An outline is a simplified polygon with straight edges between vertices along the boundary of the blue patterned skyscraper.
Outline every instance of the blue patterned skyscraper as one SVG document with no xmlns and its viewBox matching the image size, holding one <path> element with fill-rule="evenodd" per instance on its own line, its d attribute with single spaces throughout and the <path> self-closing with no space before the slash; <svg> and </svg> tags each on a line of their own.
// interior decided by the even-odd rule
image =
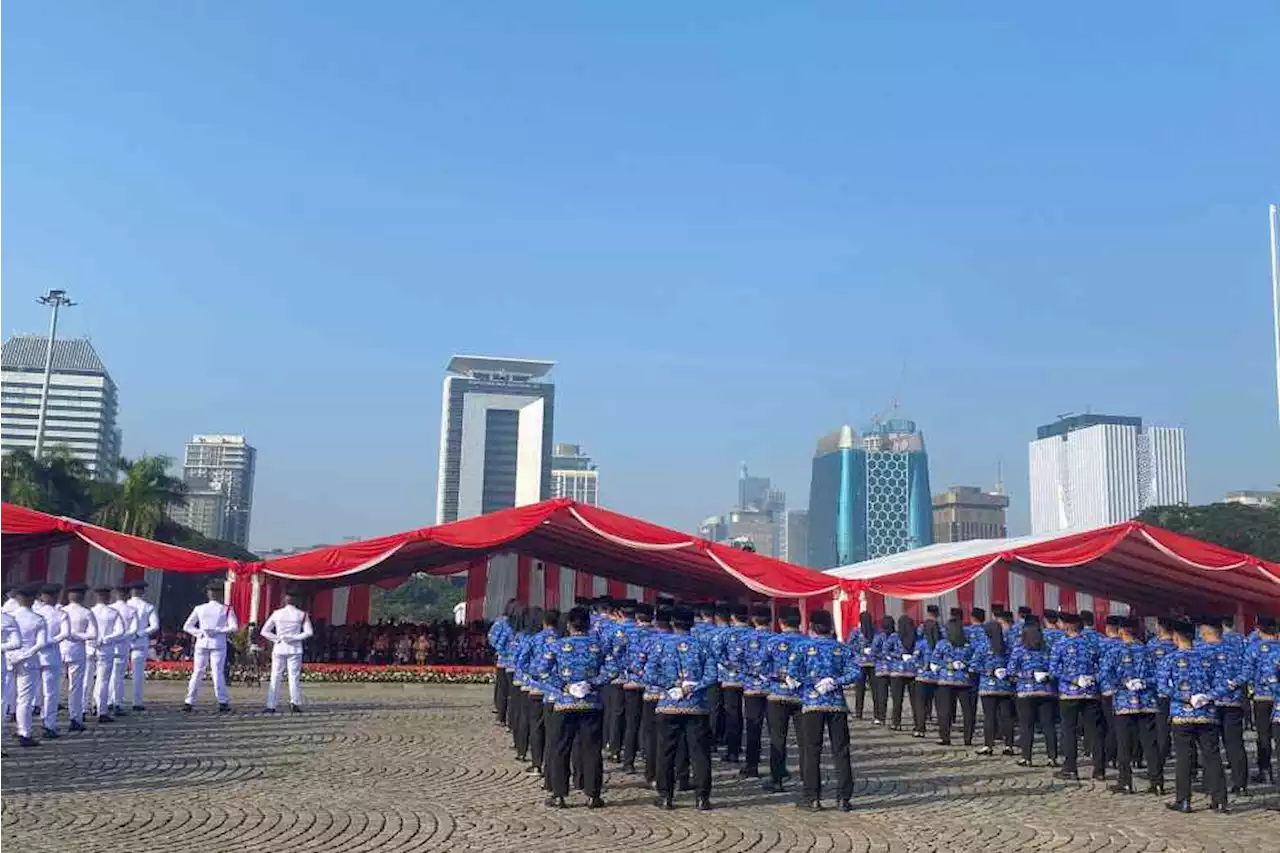
<svg viewBox="0 0 1280 853">
<path fill-rule="evenodd" d="M 873 424 L 860 436 L 848 425 L 820 439 L 813 463 L 810 493 L 808 565 L 814 568 L 828 568 L 883 556 L 932 544 L 932 515 L 927 456 L 923 436 L 913 421 L 895 418 Z"/>
</svg>

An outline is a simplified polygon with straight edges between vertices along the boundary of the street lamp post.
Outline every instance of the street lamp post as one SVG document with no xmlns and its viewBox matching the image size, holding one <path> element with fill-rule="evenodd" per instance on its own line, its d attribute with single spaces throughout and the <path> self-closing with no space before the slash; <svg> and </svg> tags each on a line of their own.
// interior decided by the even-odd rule
<svg viewBox="0 0 1280 853">
<path fill-rule="evenodd" d="M 41 459 L 50 390 L 54 345 L 59 311 L 61 307 L 69 307 L 76 304 L 68 296 L 65 290 L 51 289 L 48 293 L 37 300 L 40 304 L 51 306 L 51 323 L 47 344 L 43 384 L 39 408 L 34 451 L 34 458 Z"/>
</svg>

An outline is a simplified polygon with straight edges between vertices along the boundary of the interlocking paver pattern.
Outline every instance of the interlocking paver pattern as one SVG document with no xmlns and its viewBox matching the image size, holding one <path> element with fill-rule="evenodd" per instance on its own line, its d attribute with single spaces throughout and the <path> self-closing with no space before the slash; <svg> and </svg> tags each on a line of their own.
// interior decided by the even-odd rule
<svg viewBox="0 0 1280 853">
<path fill-rule="evenodd" d="M 1019 769 L 1007 758 L 979 758 L 962 748 L 947 748 L 853 722 L 854 814 L 797 812 L 790 795 L 765 795 L 755 782 L 737 781 L 734 766 L 715 764 L 715 812 L 696 813 L 686 793 L 674 812 L 657 812 L 641 780 L 610 771 L 606 780 L 607 809 L 590 812 L 578 796 L 565 811 L 545 809 L 539 781 L 512 760 L 506 733 L 491 724 L 490 688 L 480 686 L 308 685 L 309 710 L 301 716 L 260 714 L 263 690 L 235 689 L 236 715 L 218 716 L 207 706 L 191 717 L 179 713 L 182 691 L 177 684 L 148 684 L 151 711 L 28 751 L 7 744 L 3 770 L 3 845 L 20 853 L 141 853 L 198 850 L 204 853 L 491 851 L 775 851 L 1280 851 L 1280 793 L 1269 787 L 1236 804 L 1232 816 L 1168 814 L 1163 797 L 1113 797 L 1100 782 L 1062 783 L 1045 768 Z"/>
</svg>

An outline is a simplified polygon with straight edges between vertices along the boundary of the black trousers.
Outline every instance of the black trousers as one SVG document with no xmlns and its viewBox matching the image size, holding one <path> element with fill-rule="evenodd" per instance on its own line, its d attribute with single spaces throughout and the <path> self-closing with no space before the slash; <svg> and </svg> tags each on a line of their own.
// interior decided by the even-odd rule
<svg viewBox="0 0 1280 853">
<path fill-rule="evenodd" d="M 1172 725 L 1172 735 L 1176 764 L 1176 799 L 1180 802 L 1189 802 L 1191 796 L 1193 753 L 1198 749 L 1204 772 L 1205 787 L 1214 804 L 1226 802 L 1226 785 L 1219 747 L 1219 736 L 1216 724 L 1191 723 Z"/>
<path fill-rule="evenodd" d="M 635 759 L 641 743 L 641 730 L 643 711 L 643 689 L 628 689 L 624 688 L 622 693 L 624 729 L 622 739 L 622 762 L 624 769 L 635 769 Z"/>
<path fill-rule="evenodd" d="M 522 760 L 526 758 L 528 752 L 530 731 L 529 722 L 529 696 L 525 691 L 519 688 L 514 688 L 509 699 L 509 705 L 513 707 L 512 718 L 512 735 L 516 758 Z"/>
<path fill-rule="evenodd" d="M 793 718 L 800 714 L 800 702 L 768 701 L 766 710 L 770 741 L 769 761 L 771 778 L 774 782 L 781 783 L 787 775 L 786 764 L 788 729 Z"/>
<path fill-rule="evenodd" d="M 1072 773 L 1077 772 L 1080 733 L 1084 731 L 1086 740 L 1090 740 L 1094 745 L 1091 758 L 1094 772 L 1104 771 L 1106 762 L 1104 744 L 1105 732 L 1101 715 L 1100 703 L 1097 698 L 1061 699 L 1063 766 L 1064 772 Z"/>
<path fill-rule="evenodd" d="M 1119 784 L 1126 787 L 1132 785 L 1132 773 L 1134 745 L 1138 746 L 1146 761 L 1148 780 L 1153 784 L 1163 784 L 1163 777 L 1159 773 L 1160 764 L 1156 755 L 1157 745 L 1156 741 L 1155 720 L 1156 715 L 1152 713 L 1142 714 L 1118 714 L 1113 717 L 1116 735 Z"/>
<path fill-rule="evenodd" d="M 980 697 L 983 709 L 984 725 L 984 746 L 994 748 L 997 735 L 1002 739 L 1006 747 L 1012 747 L 1014 742 L 1015 712 L 1012 695 L 985 695 Z"/>
<path fill-rule="evenodd" d="M 642 704 L 640 733 L 645 761 L 645 782 L 652 782 L 656 780 L 658 763 L 657 728 L 655 720 L 655 715 L 658 699 L 644 698 Z"/>
<path fill-rule="evenodd" d="M 873 715 L 875 720 L 882 722 L 886 719 L 888 711 L 888 704 L 890 688 L 890 676 L 877 674 L 874 678 L 873 691 Z"/>
<path fill-rule="evenodd" d="M 601 734 L 602 716 L 600 711 L 557 711 L 555 752 L 552 777 L 552 794 L 563 797 L 568 795 L 571 758 L 576 748 L 580 757 L 584 789 L 589 796 L 596 797 L 600 795 L 603 776 L 603 764 L 601 752 Z"/>
<path fill-rule="evenodd" d="M 509 687 L 508 674 L 507 670 L 498 667 L 495 671 L 493 698 L 495 714 L 499 720 L 505 720 L 505 710 L 507 691 Z"/>
<path fill-rule="evenodd" d="M 604 749 L 612 756 L 617 756 L 621 750 L 624 725 L 623 689 L 621 684 L 609 684 L 604 686 L 602 693 L 604 708 Z"/>
<path fill-rule="evenodd" d="M 1114 695 L 1105 695 L 1101 697 L 1100 704 L 1102 719 L 1104 754 L 1106 763 L 1112 763 L 1117 760 L 1118 744 L 1115 729 L 1116 723 L 1114 717 Z"/>
<path fill-rule="evenodd" d="M 717 683 L 709 686 L 706 692 L 709 714 L 713 747 L 718 745 L 722 742 L 724 731 L 724 713 L 722 687 Z"/>
<path fill-rule="evenodd" d="M 712 747 L 709 714 L 680 714 L 670 713 L 666 714 L 656 714 L 660 757 L 657 779 L 657 790 L 664 796 L 670 796 L 674 794 L 678 760 L 678 747 L 683 741 L 692 767 L 692 782 L 698 798 L 709 798 L 711 790 L 711 772 L 710 763 Z"/>
<path fill-rule="evenodd" d="M 545 704 L 540 695 L 529 694 L 529 711 L 529 748 L 531 765 L 542 767 L 544 763 L 546 738 Z"/>
<path fill-rule="evenodd" d="M 914 711 L 914 718 L 915 730 L 921 733 L 925 731 L 928 720 L 933 709 L 937 687 L 937 683 L 917 679 L 914 686 L 916 695 Z"/>
<path fill-rule="evenodd" d="M 800 713 L 798 722 L 799 734 L 801 771 L 804 799 L 808 803 L 821 798 L 821 770 L 820 763 L 824 728 L 830 739 L 834 770 L 837 774 L 838 796 L 840 800 L 850 799 L 853 791 L 849 746 L 848 714 L 844 712 L 809 711 Z"/>
<path fill-rule="evenodd" d="M 977 703 L 976 690 L 972 687 L 939 684 L 937 688 L 936 699 L 940 739 L 949 742 L 957 704 L 959 704 L 962 715 L 962 730 L 965 745 L 971 745 L 976 727 L 976 707 Z"/>
<path fill-rule="evenodd" d="M 904 713 L 904 700 L 912 706 L 914 718 L 914 702 L 913 689 L 914 677 L 906 676 L 890 676 L 890 687 L 891 706 L 889 722 L 896 729 L 901 727 Z"/>
<path fill-rule="evenodd" d="M 874 694 L 874 685 L 875 675 L 874 666 L 861 666 L 861 677 L 858 681 L 855 688 L 855 717 L 859 720 L 863 719 L 866 693 L 870 689 Z"/>
<path fill-rule="evenodd" d="M 1270 770 L 1272 765 L 1272 732 L 1273 724 L 1271 718 L 1273 703 L 1269 701 L 1260 701 L 1255 699 L 1253 703 L 1253 717 L 1257 746 L 1257 762 L 1260 770 Z"/>
<path fill-rule="evenodd" d="M 505 721 L 508 728 L 514 731 L 516 724 L 519 705 L 518 699 L 521 693 L 519 686 L 514 683 L 512 672 L 507 674 L 508 681 L 507 696 L 507 700 L 505 704 Z"/>
<path fill-rule="evenodd" d="M 972 745 L 976 731 L 978 704 L 977 684 L 973 684 L 957 695 L 961 704 L 961 710 L 963 725 L 963 736 L 965 745 Z"/>
<path fill-rule="evenodd" d="M 1171 725 L 1170 719 L 1171 709 L 1171 700 L 1167 698 L 1158 698 L 1158 709 L 1156 719 L 1157 752 L 1159 756 L 1163 774 L 1163 768 L 1172 754 Z"/>
<path fill-rule="evenodd" d="M 1049 759 L 1056 760 L 1058 755 L 1056 729 L 1054 723 L 1054 711 L 1058 704 L 1055 696 L 1021 696 L 1015 699 L 1018 713 L 1020 746 L 1023 760 L 1031 761 L 1035 727 L 1038 726 L 1046 742 L 1046 751 Z"/>
<path fill-rule="evenodd" d="M 1242 707 L 1220 706 L 1217 709 L 1219 724 L 1219 729 L 1231 774 L 1231 786 L 1242 788 L 1248 784 L 1248 768 L 1244 740 L 1244 712 Z"/>
<path fill-rule="evenodd" d="M 742 747 L 743 729 L 743 688 L 739 686 L 721 686 L 721 701 L 723 708 L 724 725 L 723 738 L 726 756 L 731 759 L 737 759 L 740 755 Z"/>
<path fill-rule="evenodd" d="M 549 792 L 552 788 L 552 776 L 554 772 L 553 766 L 555 762 L 559 720 L 561 715 L 555 713 L 552 705 L 543 703 L 543 715 L 547 746 L 544 750 L 542 766 L 543 772 L 543 788 Z"/>
<path fill-rule="evenodd" d="M 743 695 L 744 744 L 745 748 L 744 767 L 752 771 L 758 771 L 761 756 L 762 730 L 766 714 L 767 697 L 763 695 L 755 694 Z"/>
</svg>

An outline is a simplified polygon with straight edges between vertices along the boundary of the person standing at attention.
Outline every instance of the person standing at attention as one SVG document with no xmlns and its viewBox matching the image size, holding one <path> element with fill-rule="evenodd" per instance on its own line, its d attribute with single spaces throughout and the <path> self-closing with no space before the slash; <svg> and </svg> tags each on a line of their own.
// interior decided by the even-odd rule
<svg viewBox="0 0 1280 853">
<path fill-rule="evenodd" d="M 300 680 L 304 643 L 314 635 L 309 615 L 298 607 L 301 599 L 298 590 L 290 589 L 285 594 L 286 605 L 274 611 L 263 624 L 260 635 L 273 644 L 271 673 L 265 709 L 267 713 L 275 713 L 282 669 L 287 671 L 291 713 L 302 713 L 302 702 Z"/>
<path fill-rule="evenodd" d="M 239 628 L 236 616 L 230 606 L 222 603 L 223 591 L 223 581 L 217 580 L 209 583 L 206 588 L 207 602 L 194 608 L 184 625 L 184 631 L 194 638 L 193 667 L 183 711 L 188 713 L 192 711 L 201 689 L 205 670 L 209 668 L 220 713 L 229 713 L 231 709 L 226 679 L 225 663 L 227 650 L 227 636 L 236 632 Z"/>
</svg>

